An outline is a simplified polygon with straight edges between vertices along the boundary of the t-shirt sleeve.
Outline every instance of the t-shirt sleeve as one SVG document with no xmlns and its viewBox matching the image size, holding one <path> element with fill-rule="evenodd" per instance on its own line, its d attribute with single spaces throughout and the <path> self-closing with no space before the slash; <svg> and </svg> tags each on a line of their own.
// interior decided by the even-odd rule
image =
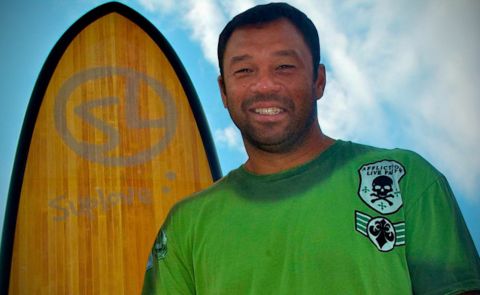
<svg viewBox="0 0 480 295">
<path fill-rule="evenodd" d="M 471 290 L 480 290 L 480 260 L 461 213 L 446 179 L 442 176 L 425 190 L 415 203 L 410 206 L 406 212 L 406 249 L 408 265 L 415 294 L 455 294 Z"/>
<path fill-rule="evenodd" d="M 180 224 L 171 213 L 158 235 L 150 255 L 145 276 L 142 295 L 157 294 L 165 295 L 174 294 L 195 294 L 193 274 L 193 269 L 191 261 L 191 255 L 188 254 L 185 232 L 179 231 Z"/>
</svg>

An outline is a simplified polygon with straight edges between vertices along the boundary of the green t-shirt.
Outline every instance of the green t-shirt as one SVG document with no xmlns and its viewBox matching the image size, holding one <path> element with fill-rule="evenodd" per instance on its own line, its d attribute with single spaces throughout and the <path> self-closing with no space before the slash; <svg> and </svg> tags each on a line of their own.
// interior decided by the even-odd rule
<svg viewBox="0 0 480 295">
<path fill-rule="evenodd" d="M 338 140 L 334 145 L 308 163 L 280 173 L 269 175 L 253 175 L 241 167 L 233 171 L 209 188 L 177 204 L 170 213 L 157 239 L 145 277 L 144 294 L 400 294 L 447 294 L 480 288 L 480 260 L 446 179 L 426 161 L 416 154 L 405 150 L 385 150 Z"/>
</svg>

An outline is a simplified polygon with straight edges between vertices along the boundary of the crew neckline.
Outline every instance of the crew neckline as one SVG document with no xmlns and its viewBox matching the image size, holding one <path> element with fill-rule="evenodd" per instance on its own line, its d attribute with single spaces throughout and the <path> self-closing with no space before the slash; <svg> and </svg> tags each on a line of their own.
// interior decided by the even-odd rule
<svg viewBox="0 0 480 295">
<path fill-rule="evenodd" d="M 247 180 L 262 181 L 275 181 L 288 178 L 292 176 L 295 176 L 300 174 L 314 166 L 324 161 L 328 157 L 340 149 L 347 142 L 338 139 L 325 150 L 315 157 L 308 161 L 304 163 L 299 165 L 280 172 L 267 174 L 257 174 L 249 171 L 245 168 L 245 164 L 243 164 L 238 168 L 232 172 L 239 175 L 238 176 Z"/>
</svg>

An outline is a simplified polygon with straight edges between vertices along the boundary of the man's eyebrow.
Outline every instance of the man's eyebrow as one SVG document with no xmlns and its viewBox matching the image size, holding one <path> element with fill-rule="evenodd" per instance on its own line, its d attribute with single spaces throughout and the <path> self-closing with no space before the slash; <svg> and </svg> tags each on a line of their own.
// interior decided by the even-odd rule
<svg viewBox="0 0 480 295">
<path fill-rule="evenodd" d="M 292 49 L 286 49 L 284 50 L 279 50 L 272 53 L 273 57 L 274 56 L 298 57 L 299 56 L 297 52 L 298 51 L 296 51 Z M 243 54 L 243 55 L 234 56 L 230 58 L 230 64 L 232 65 L 236 63 L 252 59 L 253 58 L 252 55 L 247 54 Z"/>
<path fill-rule="evenodd" d="M 291 49 L 287 49 L 283 50 L 276 51 L 272 54 L 275 56 L 289 56 L 298 57 L 298 53 L 295 50 Z"/>
<path fill-rule="evenodd" d="M 233 64 L 247 60 L 252 58 L 252 56 L 248 54 L 243 54 L 245 55 L 233 56 L 230 60 L 230 64 Z"/>
</svg>

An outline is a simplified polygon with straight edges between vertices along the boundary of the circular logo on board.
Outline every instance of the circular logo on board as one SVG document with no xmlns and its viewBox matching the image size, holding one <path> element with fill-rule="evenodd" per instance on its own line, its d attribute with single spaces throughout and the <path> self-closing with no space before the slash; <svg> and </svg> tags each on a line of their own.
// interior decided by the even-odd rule
<svg viewBox="0 0 480 295">
<path fill-rule="evenodd" d="M 128 68 L 112 67 L 98 67 L 79 72 L 67 79 L 60 89 L 56 97 L 54 111 L 55 127 L 65 143 L 81 157 L 90 161 L 110 166 L 130 166 L 147 162 L 166 148 L 175 133 L 177 112 L 174 100 L 168 90 L 157 80 L 140 72 Z"/>
</svg>

